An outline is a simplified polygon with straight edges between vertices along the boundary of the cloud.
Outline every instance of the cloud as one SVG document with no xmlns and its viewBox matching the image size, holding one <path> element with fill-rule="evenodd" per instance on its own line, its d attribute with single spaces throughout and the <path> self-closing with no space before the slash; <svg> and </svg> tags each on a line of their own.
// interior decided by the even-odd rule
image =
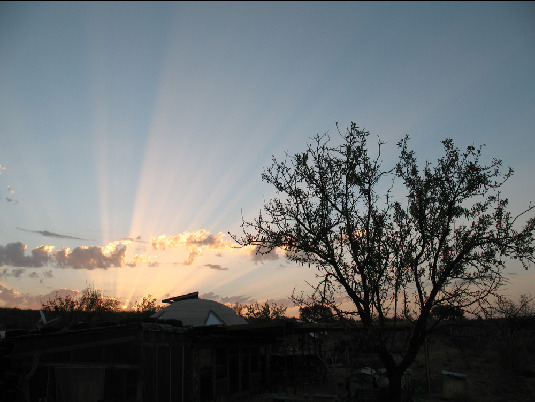
<svg viewBox="0 0 535 402">
<path fill-rule="evenodd" d="M 22 275 L 26 270 L 27 269 L 20 268 L 19 269 L 15 269 L 11 271 L 11 276 L 12 276 L 16 278 L 20 278 Z"/>
<path fill-rule="evenodd" d="M 196 250 L 191 250 L 188 256 L 184 262 L 185 265 L 191 265 L 200 253 L 200 251 Z"/>
<path fill-rule="evenodd" d="M 40 278 L 39 281 L 41 284 L 44 283 L 44 280 L 47 279 L 53 278 L 54 276 L 52 272 L 52 270 L 47 270 L 49 271 L 44 271 L 39 278 Z M 30 277 L 32 276 L 31 274 Z M 36 273 L 35 271 L 34 273 Z"/>
<path fill-rule="evenodd" d="M 87 240 L 87 239 L 76 237 L 65 235 L 54 233 L 47 230 L 37 231 L 29 230 L 17 227 L 18 230 L 21 230 L 26 232 L 35 233 L 39 234 L 45 237 L 49 237 L 66 239 L 83 240 Z"/>
<path fill-rule="evenodd" d="M 31 255 L 26 255 L 27 246 L 21 242 L 11 243 L 4 246 L 0 246 L 0 267 L 7 266 L 33 268 L 41 267 L 49 265 L 61 268 L 86 269 L 106 269 L 112 267 L 120 267 L 124 265 L 134 267 L 139 264 L 143 264 L 152 267 L 158 267 L 158 262 L 151 257 L 138 254 L 128 258 L 126 256 L 129 240 L 123 240 L 110 243 L 104 247 L 96 246 L 81 246 L 73 249 L 67 248 L 55 251 L 53 246 L 47 246 L 43 245 L 35 248 L 31 251 Z M 13 271 L 9 275 L 5 269 L 0 276 L 14 276 Z M 47 271 L 47 277 L 52 277 L 52 271 Z"/>
<path fill-rule="evenodd" d="M 7 244 L 6 246 L 0 246 L 0 266 L 8 265 L 18 267 L 41 267 L 47 264 L 49 260 L 49 253 L 52 251 L 53 247 L 49 246 L 40 246 L 32 250 L 32 252 L 30 256 L 25 255 L 25 251 L 27 246 L 20 242 Z"/>
<path fill-rule="evenodd" d="M 22 274 L 27 270 L 23 268 L 18 268 L 16 269 L 11 270 L 11 272 L 8 272 L 8 269 L 4 269 L 1 271 L 0 272 L 0 279 L 4 279 L 7 277 L 21 278 Z"/>
<path fill-rule="evenodd" d="M 203 266 L 210 268 L 210 269 L 219 270 L 228 270 L 228 268 L 225 268 L 220 265 L 214 264 L 206 264 Z"/>
<path fill-rule="evenodd" d="M 57 296 L 64 297 L 68 295 L 75 297 L 80 293 L 78 290 L 66 289 L 65 288 L 54 290 L 46 294 L 33 296 L 17 292 L 13 288 L 9 288 L 0 283 L 0 305 L 11 307 L 15 307 L 29 309 L 42 309 L 42 303 L 52 299 Z"/>
<path fill-rule="evenodd" d="M 205 249 L 216 250 L 230 250 L 236 248 L 236 244 L 230 241 L 224 240 L 225 233 L 212 234 L 211 232 L 201 229 L 195 232 L 187 232 L 174 236 L 169 236 L 163 235 L 155 237 L 151 237 L 150 241 L 151 245 L 154 250 L 164 250 L 181 249 L 188 252 L 188 256 L 184 262 L 185 265 L 190 265 L 194 262 L 196 258 L 200 256 Z"/>
<path fill-rule="evenodd" d="M 92 270 L 98 268 L 106 269 L 112 267 L 120 267 L 125 259 L 127 248 L 125 245 L 120 244 L 110 249 L 97 246 L 83 247 L 78 247 L 72 250 L 67 248 L 52 253 L 51 256 L 57 266 L 63 268 L 86 269 Z"/>
<path fill-rule="evenodd" d="M 250 304 L 256 302 L 256 299 L 252 298 L 253 297 L 243 295 L 237 296 L 226 297 L 222 297 L 212 292 L 201 294 L 199 298 L 212 300 L 217 301 L 223 304 L 229 305 L 240 304 Z"/>
<path fill-rule="evenodd" d="M 258 263 L 258 262 L 271 261 L 279 259 L 279 255 L 277 253 L 276 249 L 270 250 L 264 246 L 260 245 L 256 245 L 252 246 L 247 246 L 243 248 L 243 252 L 250 256 L 253 262 Z"/>
<path fill-rule="evenodd" d="M 122 240 L 109 243 L 109 244 L 103 247 L 98 246 L 82 247 L 78 247 L 72 250 L 68 248 L 57 251 L 51 254 L 51 258 L 56 266 L 63 268 L 86 269 L 106 269 L 112 267 L 120 267 L 124 265 L 134 268 L 138 264 L 144 264 L 153 267 L 157 267 L 158 263 L 153 257 L 141 255 L 135 255 L 130 258 L 126 258 L 129 240 Z"/>
<path fill-rule="evenodd" d="M 169 236 L 163 235 L 155 237 L 151 237 L 150 243 L 154 250 L 174 250 L 179 249 L 184 250 L 189 254 L 182 264 L 191 265 L 196 259 L 202 255 L 205 249 L 213 250 L 217 250 L 216 256 L 222 256 L 222 252 L 237 252 L 249 256 L 255 263 L 280 259 L 279 252 L 277 249 L 269 251 L 264 247 L 260 245 L 241 247 L 236 243 L 224 239 L 225 233 L 214 234 L 204 229 L 200 229 L 195 232 L 185 232 L 181 234 L 173 236 Z"/>
<path fill-rule="evenodd" d="M 27 295 L 25 296 L 17 292 L 12 288 L 8 288 L 4 285 L 0 283 L 0 302 L 2 302 L 8 306 L 23 306 L 25 303 L 25 299 L 29 296 Z"/>
<path fill-rule="evenodd" d="M 226 249 L 235 247 L 234 243 L 229 241 L 223 240 L 225 233 L 219 233 L 215 235 L 210 232 L 203 229 L 201 229 L 195 232 L 187 232 L 174 236 L 169 236 L 163 235 L 156 237 L 151 237 L 150 241 L 153 248 L 157 250 L 175 249 L 179 249 L 193 247 L 206 247 L 212 249 Z"/>
<path fill-rule="evenodd" d="M 141 240 L 141 236 L 134 237 L 136 238 L 130 237 L 121 239 L 122 241 L 126 241 L 140 243 L 148 243 L 147 241 Z"/>
<path fill-rule="evenodd" d="M 39 278 L 39 274 L 38 273 L 34 271 L 35 272 L 30 273 L 28 276 L 31 278 Z"/>
<path fill-rule="evenodd" d="M 104 246 L 81 246 L 73 249 L 67 248 L 55 251 L 53 246 L 44 245 L 33 249 L 30 255 L 26 255 L 26 245 L 21 242 L 12 243 L 0 247 L 0 267 L 5 266 L 36 268 L 49 265 L 61 268 L 86 269 L 104 269 L 123 266 L 134 267 L 141 265 L 152 267 L 159 267 L 159 262 L 153 257 L 142 254 L 126 255 L 130 243 L 146 243 L 138 236 L 134 238 L 124 238 Z M 203 229 L 193 232 L 187 232 L 174 236 L 163 235 L 150 237 L 150 243 L 153 250 L 184 250 L 188 256 L 180 263 L 175 264 L 191 265 L 207 250 L 213 251 L 216 255 L 221 257 L 224 253 L 235 253 L 248 256 L 255 263 L 280 259 L 284 252 L 277 249 L 269 251 L 261 246 L 254 246 L 240 247 L 232 241 L 225 240 L 223 233 L 214 234 Z M 43 236 L 67 239 L 86 240 L 82 238 L 54 233 L 47 230 L 36 231 L 18 228 L 23 231 L 39 234 Z M 208 268 L 216 270 L 229 270 L 217 264 L 205 264 Z"/>
<path fill-rule="evenodd" d="M 158 264 L 159 265 L 157 261 L 153 260 L 153 257 L 141 255 L 135 255 L 131 258 L 126 260 L 125 264 L 130 267 L 136 267 L 138 263 L 139 264 L 147 265 L 150 267 L 158 267 Z"/>
</svg>

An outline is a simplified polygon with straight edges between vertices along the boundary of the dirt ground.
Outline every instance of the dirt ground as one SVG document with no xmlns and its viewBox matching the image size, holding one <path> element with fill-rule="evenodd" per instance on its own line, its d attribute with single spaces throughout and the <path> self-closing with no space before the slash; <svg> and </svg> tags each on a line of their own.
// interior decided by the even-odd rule
<svg viewBox="0 0 535 402">
<path fill-rule="evenodd" d="M 535 322 L 522 323 L 512 330 L 508 323 L 502 322 L 465 322 L 444 328 L 428 338 L 429 371 L 430 377 L 428 383 L 426 365 L 425 348 L 422 348 L 416 360 L 411 367 L 405 388 L 407 401 L 430 402 L 452 400 L 458 402 L 486 402 L 490 401 L 503 402 L 515 401 L 522 402 L 535 402 Z M 249 397 L 247 400 L 253 402 L 290 401 L 296 402 L 337 401 L 379 401 L 381 394 L 380 390 L 360 390 L 359 394 L 350 398 L 338 396 L 341 390 L 332 383 L 316 384 L 305 381 L 297 384 L 289 384 L 286 390 Z M 362 353 L 358 357 L 357 365 L 378 368 L 382 365 L 375 355 Z M 458 373 L 465 377 L 454 377 L 453 383 L 459 392 L 451 394 L 451 388 L 448 384 L 452 377 L 444 374 L 443 371 Z"/>
</svg>

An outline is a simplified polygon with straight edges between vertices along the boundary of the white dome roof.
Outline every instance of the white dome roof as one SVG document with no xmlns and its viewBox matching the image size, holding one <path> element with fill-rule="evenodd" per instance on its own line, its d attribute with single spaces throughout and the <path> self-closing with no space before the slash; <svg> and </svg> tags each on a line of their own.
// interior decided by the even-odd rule
<svg viewBox="0 0 535 402">
<path fill-rule="evenodd" d="M 170 319 L 182 321 L 184 326 L 224 325 L 231 325 L 246 324 L 247 321 L 238 315 L 229 307 L 215 301 L 203 299 L 199 299 L 195 297 L 176 301 L 151 316 L 154 318 L 165 320 Z"/>
</svg>

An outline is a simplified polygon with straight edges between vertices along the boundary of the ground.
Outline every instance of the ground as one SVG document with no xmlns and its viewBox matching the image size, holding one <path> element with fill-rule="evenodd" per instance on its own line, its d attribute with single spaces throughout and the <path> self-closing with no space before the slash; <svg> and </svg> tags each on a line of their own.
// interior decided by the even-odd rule
<svg viewBox="0 0 535 402">
<path fill-rule="evenodd" d="M 448 400 L 474 402 L 502 401 L 535 402 L 535 320 L 511 323 L 504 320 L 484 321 L 475 321 L 463 320 L 449 323 L 428 338 L 430 385 L 427 381 L 426 370 L 425 348 L 421 349 L 416 360 L 410 369 L 411 375 L 406 388 L 406 400 L 418 402 L 431 402 Z M 290 385 L 288 389 L 247 398 L 250 402 L 285 401 L 303 402 L 330 401 L 374 401 L 379 399 L 380 391 L 361 392 L 359 398 L 347 399 L 337 396 L 337 389 L 332 383 L 322 384 L 303 383 Z M 465 391 L 455 397 L 445 399 L 444 379 L 443 370 L 466 375 Z M 357 357 L 356 366 L 381 368 L 381 363 L 373 353 L 360 353 Z"/>
</svg>

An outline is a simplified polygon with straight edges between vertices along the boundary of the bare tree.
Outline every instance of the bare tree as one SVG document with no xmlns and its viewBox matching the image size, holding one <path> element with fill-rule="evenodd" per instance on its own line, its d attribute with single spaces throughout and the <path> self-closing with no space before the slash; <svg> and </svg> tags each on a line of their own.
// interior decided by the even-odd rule
<svg viewBox="0 0 535 402">
<path fill-rule="evenodd" d="M 430 329 L 431 310 L 440 304 L 465 308 L 492 293 L 504 282 L 503 269 L 508 258 L 518 259 L 525 267 L 534 262 L 534 240 L 535 218 L 528 219 L 519 229 L 520 217 L 533 210 L 533 206 L 515 217 L 507 209 L 507 200 L 500 195 L 500 188 L 513 173 L 511 169 L 503 169 L 500 160 L 494 159 L 488 164 L 481 163 L 481 147 L 470 146 L 462 153 L 449 138 L 443 141 L 444 153 L 434 164 L 427 162 L 420 167 L 406 137 L 398 143 L 400 154 L 396 163 L 385 169 L 381 157 L 382 143 L 379 139 L 375 155 L 370 155 L 368 144 L 369 133 L 352 123 L 345 133 L 338 130 L 341 140 L 337 145 L 326 135 L 314 137 L 305 152 L 287 156 L 282 162 L 273 157 L 272 165 L 263 172 L 262 179 L 277 189 L 277 197 L 266 202 L 258 217 L 252 221 L 242 220 L 243 236 L 233 238 L 242 245 L 253 245 L 267 253 L 278 247 L 284 250 L 288 259 L 317 268 L 319 280 L 308 300 L 333 308 L 338 316 L 356 317 L 367 330 L 370 339 L 388 373 L 390 400 L 399 400 L 401 396 L 401 377 L 414 360 Z M 386 336 L 401 318 L 408 319 L 411 324 L 411 332 L 401 360 L 395 361 Z M 352 309 L 342 309 L 341 305 L 334 302 L 336 295 L 351 300 Z"/>
</svg>

